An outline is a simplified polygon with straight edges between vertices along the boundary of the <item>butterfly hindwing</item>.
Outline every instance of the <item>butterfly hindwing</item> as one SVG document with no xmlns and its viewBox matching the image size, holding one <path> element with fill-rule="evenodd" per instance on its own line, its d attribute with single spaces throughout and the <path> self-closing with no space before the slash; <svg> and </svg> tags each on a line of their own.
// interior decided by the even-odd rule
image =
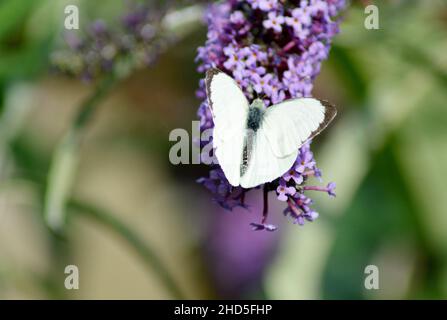
<svg viewBox="0 0 447 320">
<path fill-rule="evenodd" d="M 252 145 L 247 147 L 251 148 L 251 156 L 245 173 L 241 178 L 241 186 L 245 188 L 252 188 L 264 183 L 270 182 L 282 175 L 290 169 L 298 156 L 298 149 L 284 157 L 277 157 L 274 153 L 267 136 L 265 128 L 262 125 L 256 132 L 254 136 Z"/>
</svg>

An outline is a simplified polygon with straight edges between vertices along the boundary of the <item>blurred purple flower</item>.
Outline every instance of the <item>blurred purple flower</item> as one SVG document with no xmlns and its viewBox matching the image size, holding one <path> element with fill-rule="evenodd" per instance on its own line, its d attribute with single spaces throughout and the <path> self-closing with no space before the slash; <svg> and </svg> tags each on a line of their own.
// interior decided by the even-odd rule
<svg viewBox="0 0 447 320">
<path fill-rule="evenodd" d="M 268 13 L 268 19 L 263 21 L 263 24 L 264 28 L 269 29 L 273 29 L 275 32 L 280 33 L 282 30 L 282 24 L 283 24 L 285 20 L 283 16 L 281 16 L 277 15 L 277 13 L 273 11 L 272 11 Z"/>
<path fill-rule="evenodd" d="M 234 24 L 243 24 L 245 22 L 245 18 L 243 13 L 240 11 L 236 11 L 232 13 L 230 17 L 230 21 Z"/>
<path fill-rule="evenodd" d="M 335 182 L 330 182 L 327 186 L 327 192 L 330 196 L 334 197 L 336 196 L 335 192 L 336 184 Z"/>
<path fill-rule="evenodd" d="M 208 7 L 206 18 L 208 25 L 208 38 L 204 47 L 198 49 L 197 59 L 200 63 L 198 71 L 202 73 L 212 67 L 217 67 L 235 78 L 249 100 L 262 95 L 267 106 L 278 103 L 286 99 L 311 96 L 313 82 L 320 71 L 322 61 L 327 58 L 332 38 L 338 31 L 338 21 L 334 20 L 345 6 L 345 0 L 308 0 L 298 1 L 286 0 L 282 1 L 270 0 L 228 0 Z M 303 194 L 306 190 L 311 190 L 327 192 L 330 196 L 334 196 L 335 183 L 331 183 L 324 187 L 306 185 L 310 176 L 321 178 L 321 172 L 317 167 L 308 142 L 302 146 L 294 166 L 280 178 L 261 187 L 267 192 L 276 190 L 279 200 L 287 201 L 288 206 L 285 213 L 293 218 L 296 223 L 302 224 L 306 221 L 314 221 L 319 214 L 311 209 L 312 200 Z M 245 194 L 249 191 L 239 187 L 235 188 L 230 185 L 219 168 L 221 175 L 212 177 L 202 178 L 199 181 L 214 193 L 215 200 L 225 208 L 232 209 L 238 206 L 244 206 Z M 204 84 L 201 80 L 197 96 L 204 101 L 200 106 L 198 112 L 202 130 L 213 128 L 213 121 L 207 106 Z M 267 204 L 265 200 L 262 223 L 253 223 L 252 227 L 257 230 L 273 230 L 266 224 Z"/>
<path fill-rule="evenodd" d="M 242 208 L 237 208 L 232 212 L 228 212 L 221 209 L 208 216 L 210 222 L 205 229 L 208 233 L 204 242 L 207 265 L 212 281 L 218 292 L 218 297 L 234 299 L 250 297 L 250 294 L 258 291 L 262 285 L 262 279 L 277 251 L 282 234 L 281 232 L 247 232 L 247 226 L 253 219 L 252 215 Z M 252 229 L 271 231 L 276 230 L 276 225 L 281 223 L 279 215 L 271 218 L 273 224 L 251 224 Z M 247 202 L 253 205 L 253 210 L 262 210 L 262 204 L 255 200 L 262 194 L 259 189 L 248 196 Z"/>
<path fill-rule="evenodd" d="M 139 67 L 151 65 L 168 44 L 173 42 L 173 37 L 162 29 L 162 20 L 170 5 L 156 5 L 149 2 L 140 4 L 136 2 L 129 2 L 130 9 L 119 19 L 121 23 L 111 29 L 103 20 L 97 20 L 91 23 L 84 34 L 80 35 L 75 31 L 66 32 L 65 36 L 69 49 L 56 51 L 52 56 L 52 63 L 56 70 L 62 73 L 78 76 L 82 79 L 89 81 L 112 72 L 118 64 L 122 67 L 122 62 L 126 62 L 128 69 L 134 69 Z"/>
<path fill-rule="evenodd" d="M 293 187 L 292 186 L 288 187 L 285 182 L 286 181 L 281 180 L 280 184 L 277 188 L 276 191 L 278 195 L 277 198 L 281 201 L 287 201 L 288 197 L 288 195 L 292 196 L 296 193 L 296 189 Z"/>
<path fill-rule="evenodd" d="M 262 11 L 267 11 L 267 12 L 277 8 L 278 4 L 278 0 L 259 0 L 259 9 L 264 10 Z"/>
<path fill-rule="evenodd" d="M 336 197 L 335 191 L 336 185 L 336 183 L 334 182 L 330 182 L 326 187 L 316 186 L 304 186 L 303 189 L 305 190 L 309 190 L 318 191 L 327 192 L 329 196 Z"/>
<path fill-rule="evenodd" d="M 253 74 L 253 76 L 251 78 L 253 86 L 253 89 L 258 93 L 265 92 L 269 90 L 270 86 L 270 82 L 273 76 L 271 75 L 273 74 L 267 74 L 263 76 L 261 76 L 257 74 Z"/>
<path fill-rule="evenodd" d="M 272 224 L 267 224 L 253 223 L 253 222 L 249 224 L 251 225 L 253 230 L 258 231 L 258 230 L 275 231 L 277 228 L 277 226 Z"/>
<path fill-rule="evenodd" d="M 304 179 L 302 174 L 304 171 L 303 169 L 301 172 L 301 166 L 295 167 L 297 166 L 293 166 L 289 171 L 285 173 L 283 177 L 285 181 L 289 182 L 292 178 L 294 182 L 299 185 L 303 182 Z"/>
</svg>

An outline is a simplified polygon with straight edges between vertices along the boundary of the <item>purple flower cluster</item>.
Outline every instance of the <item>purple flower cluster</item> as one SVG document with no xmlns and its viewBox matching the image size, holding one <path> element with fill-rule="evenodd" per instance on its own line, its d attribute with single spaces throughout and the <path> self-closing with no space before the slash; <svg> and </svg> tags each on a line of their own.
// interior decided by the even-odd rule
<svg viewBox="0 0 447 320">
<path fill-rule="evenodd" d="M 207 14 L 208 33 L 206 45 L 198 49 L 199 72 L 203 73 L 211 67 L 217 67 L 232 76 L 240 86 L 249 100 L 262 96 L 267 106 L 292 98 L 307 97 L 311 96 L 314 79 L 319 74 L 322 61 L 328 57 L 331 40 L 338 31 L 337 16 L 345 5 L 345 0 L 304 0 L 300 1 L 284 0 L 229 0 L 208 7 Z M 326 187 L 310 186 L 306 185 L 310 176 L 321 178 L 321 173 L 317 166 L 310 148 L 310 142 L 301 147 L 299 155 L 293 167 L 279 179 L 263 186 L 265 192 L 277 190 L 278 200 L 287 202 L 285 213 L 293 218 L 296 223 L 303 224 L 305 220 L 312 221 L 318 217 L 318 213 L 311 209 L 312 200 L 303 194 L 305 190 L 323 191 L 334 197 L 335 184 L 331 183 Z M 239 187 L 234 188 L 228 182 L 219 166 L 211 170 L 209 177 L 198 180 L 213 193 L 216 201 L 228 210 L 238 206 L 245 206 L 244 199 L 246 190 Z M 204 83 L 202 79 L 197 95 L 203 101 L 198 110 L 202 131 L 213 127 L 212 117 L 207 105 Z M 261 223 L 252 224 L 254 229 L 274 230 L 273 226 L 266 224 L 266 209 Z"/>
<path fill-rule="evenodd" d="M 74 32 L 66 32 L 65 39 L 69 49 L 55 52 L 52 56 L 52 63 L 57 71 L 68 74 L 78 76 L 88 81 L 110 72 L 117 68 L 133 69 L 138 67 L 151 65 L 159 54 L 171 40 L 167 34 L 162 32 L 161 22 L 168 8 L 147 4 L 131 4 L 129 11 L 122 16 L 117 28 L 111 29 L 103 20 L 97 20 L 90 25 L 82 36 Z"/>
</svg>

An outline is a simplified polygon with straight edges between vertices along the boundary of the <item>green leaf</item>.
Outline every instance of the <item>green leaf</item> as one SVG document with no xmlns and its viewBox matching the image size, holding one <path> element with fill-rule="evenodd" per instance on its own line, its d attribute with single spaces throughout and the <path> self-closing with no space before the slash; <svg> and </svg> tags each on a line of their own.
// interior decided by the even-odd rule
<svg viewBox="0 0 447 320">
<path fill-rule="evenodd" d="M 367 297 L 364 285 L 365 276 L 364 271 L 365 267 L 370 264 L 378 264 L 378 260 L 374 258 L 381 248 L 397 241 L 406 243 L 410 246 L 414 244 L 414 251 L 423 253 L 425 261 L 437 265 L 438 259 L 431 249 L 427 240 L 427 235 L 422 226 L 415 202 L 409 190 L 396 159 L 393 149 L 393 143 L 388 143 L 385 148 L 376 153 L 371 170 L 365 179 L 352 203 L 345 213 L 336 224 L 337 234 L 332 252 L 329 257 L 323 280 L 323 285 L 324 298 L 335 299 L 362 299 Z M 431 285 L 437 271 L 433 269 L 418 277 L 426 277 L 428 286 L 424 292 L 428 295 L 437 295 L 439 291 Z M 382 287 L 391 283 L 381 283 Z"/>
<path fill-rule="evenodd" d="M 16 0 L 3 0 L 0 4 L 0 42 L 4 40 L 4 38 L 8 36 L 18 28 L 22 26 L 27 18 L 35 8 L 42 1 Z"/>
<path fill-rule="evenodd" d="M 113 75 L 102 81 L 88 98 L 84 102 L 80 107 L 79 113 L 73 120 L 71 126 L 64 137 L 56 148 L 54 152 L 52 161 L 48 175 L 44 206 L 44 215 L 47 223 L 50 228 L 55 231 L 60 231 L 64 226 L 66 214 L 66 202 L 70 195 L 71 188 L 76 174 L 79 154 L 79 150 L 84 130 L 97 108 L 99 104 L 109 91 L 114 83 L 115 79 Z"/>
<path fill-rule="evenodd" d="M 51 41 L 50 37 L 38 43 L 32 44 L 28 44 L 23 48 L 7 52 L 0 52 L 0 81 L 9 81 L 20 78 L 37 76 L 46 68 L 48 60 L 48 55 Z"/>
<path fill-rule="evenodd" d="M 340 46 L 334 45 L 331 50 L 329 62 L 334 69 L 338 77 L 343 83 L 344 87 L 348 88 L 348 92 L 351 96 L 351 98 L 361 106 L 366 98 L 368 88 L 365 77 L 360 67 L 360 64 L 350 52 L 347 48 Z"/>
</svg>

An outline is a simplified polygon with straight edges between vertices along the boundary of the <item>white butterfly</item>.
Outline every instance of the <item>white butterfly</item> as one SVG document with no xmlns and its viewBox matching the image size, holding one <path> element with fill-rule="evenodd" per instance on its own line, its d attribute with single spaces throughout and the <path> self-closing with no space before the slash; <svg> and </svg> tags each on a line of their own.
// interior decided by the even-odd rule
<svg viewBox="0 0 447 320">
<path fill-rule="evenodd" d="M 300 146 L 323 130 L 336 115 L 335 107 L 325 102 L 310 98 L 291 99 L 266 108 L 262 100 L 256 98 L 250 106 L 241 89 L 233 79 L 220 70 L 214 68 L 208 70 L 206 74 L 206 87 L 209 107 L 212 113 L 214 122 L 213 145 L 217 159 L 226 177 L 231 185 L 246 188 L 254 187 L 274 180 L 281 176 L 291 168 L 297 158 Z"/>
</svg>

